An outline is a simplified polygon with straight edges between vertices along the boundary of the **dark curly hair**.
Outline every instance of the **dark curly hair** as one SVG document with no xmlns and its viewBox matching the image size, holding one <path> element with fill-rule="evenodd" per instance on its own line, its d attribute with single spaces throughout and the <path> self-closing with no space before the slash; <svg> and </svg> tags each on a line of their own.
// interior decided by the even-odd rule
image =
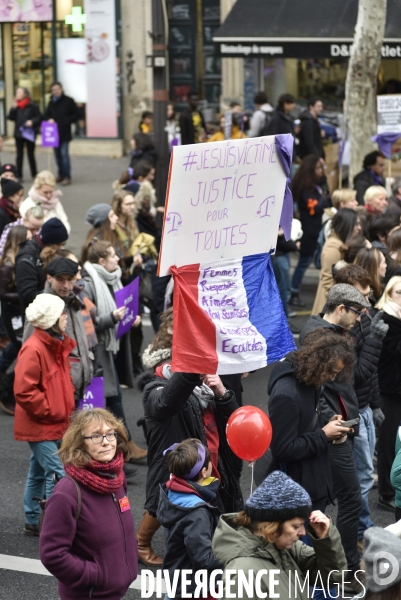
<svg viewBox="0 0 401 600">
<path fill-rule="evenodd" d="M 153 340 L 151 344 L 152 346 L 152 352 L 160 349 L 165 349 L 172 348 L 172 340 L 173 318 L 173 308 L 171 307 L 160 315 L 160 320 L 161 322 L 160 327 Z"/>
<path fill-rule="evenodd" d="M 319 328 L 308 334 L 301 349 L 289 355 L 288 359 L 295 368 L 295 374 L 297 379 L 302 382 L 317 389 L 329 381 L 333 379 L 338 361 L 343 361 L 344 367 L 338 377 L 346 382 L 350 381 L 356 360 L 355 348 L 355 343 L 351 336 L 346 335 L 342 336 L 328 328 Z"/>
</svg>

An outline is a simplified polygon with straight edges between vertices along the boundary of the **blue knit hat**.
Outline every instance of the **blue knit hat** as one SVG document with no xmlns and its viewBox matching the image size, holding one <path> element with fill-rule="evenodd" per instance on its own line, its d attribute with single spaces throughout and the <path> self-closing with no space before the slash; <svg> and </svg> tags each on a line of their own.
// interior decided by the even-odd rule
<svg viewBox="0 0 401 600">
<path fill-rule="evenodd" d="M 259 522 L 281 522 L 292 519 L 297 517 L 307 519 L 311 513 L 312 507 L 312 502 L 308 493 L 297 483 L 281 471 L 273 471 L 263 482 L 246 502 L 244 512 L 253 520 Z"/>
</svg>

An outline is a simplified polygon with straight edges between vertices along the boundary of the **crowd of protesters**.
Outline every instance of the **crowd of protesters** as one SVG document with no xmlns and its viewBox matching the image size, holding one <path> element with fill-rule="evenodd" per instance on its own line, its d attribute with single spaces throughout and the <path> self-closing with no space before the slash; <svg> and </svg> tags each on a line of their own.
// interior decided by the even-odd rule
<svg viewBox="0 0 401 600">
<path fill-rule="evenodd" d="M 40 536 L 41 561 L 58 580 L 60 598 L 122 598 L 138 572 L 138 559 L 144 565 L 167 569 L 172 580 L 176 569 L 223 569 L 226 581 L 226 569 L 282 569 L 278 586 L 282 597 L 297 597 L 285 571 L 296 570 L 303 582 L 308 574 L 324 573 L 328 590 L 340 583 L 342 570 L 350 576 L 344 588 L 355 594 L 368 587 L 368 598 L 380 598 L 372 571 L 373 552 L 392 547 L 400 554 L 399 527 L 386 533 L 373 526 L 368 495 L 377 482 L 380 508 L 401 519 L 401 181 L 396 181 L 389 199 L 383 181 L 384 157 L 378 150 L 367 155 L 352 188 L 330 192 L 325 175 L 324 148 L 318 118 L 324 106 L 319 98 L 312 98 L 296 126 L 291 116 L 296 99 L 285 93 L 274 110 L 263 91 L 255 95 L 255 111 L 250 119 L 236 102 L 220 117 L 215 132 L 205 123 L 195 91 L 188 95 L 188 107 L 176 118 L 174 104 L 168 107 L 166 132 L 171 146 L 286 133 L 297 135 L 292 186 L 297 232 L 287 241 L 280 228 L 273 267 L 286 316 L 306 306 L 302 298 L 303 277 L 312 263 L 319 269 L 319 280 L 311 315 L 299 335 L 299 348 L 273 367 L 268 383 L 268 410 L 273 430 L 271 468 L 261 486 L 244 503 L 240 483 L 242 463 L 231 450 L 226 439 L 227 420 L 241 403 L 241 374 L 225 376 L 172 372 L 174 289 L 169 277 L 156 277 L 163 207 L 158 204 L 153 184 L 158 157 L 153 140 L 153 114 L 146 110 L 132 139 L 130 162 L 104 200 L 87 208 L 86 221 L 91 225 L 78 257 L 67 247 L 71 226 L 56 183 L 70 183 L 67 126 L 58 158 L 59 176 L 37 170 L 32 145 L 28 147 L 33 183 L 26 193 L 21 180 L 23 141 L 19 140 L 20 125 L 36 128 L 41 118 L 22 87 L 8 118 L 16 120 L 17 165 L 7 164 L 0 168 L 0 279 L 1 325 L 7 339 L 0 357 L 0 407 L 14 419 L 14 438 L 29 443 L 31 454 L 24 495 L 25 535 Z M 136 386 L 142 391 L 147 450 L 139 447 L 133 439 L 124 412 L 122 389 Z M 117 329 L 126 309 L 117 307 L 115 293 L 138 277 L 140 281 L 140 311 L 129 332 L 118 338 Z M 135 532 L 127 494 L 127 481 L 135 477 L 137 464 L 147 464 L 145 513 Z M 78 410 L 88 384 L 96 377 L 103 376 L 105 409 Z M 55 82 L 46 116 L 56 120 L 61 109 L 74 114 L 74 106 Z M 147 308 L 156 337 L 144 350 L 141 315 Z M 160 558 L 152 548 L 152 538 L 161 525 L 165 530 L 165 555 Z M 401 597 L 401 575 L 387 587 L 389 600 Z M 358 577 L 365 538 L 365 578 Z M 336 501 L 336 524 L 324 513 Z M 47 498 L 42 528 L 39 498 Z M 261 578 L 262 590 L 269 593 L 270 578 Z M 297 259 L 290 279 L 290 255 Z M 175 597 L 182 597 L 179 585 Z"/>
</svg>

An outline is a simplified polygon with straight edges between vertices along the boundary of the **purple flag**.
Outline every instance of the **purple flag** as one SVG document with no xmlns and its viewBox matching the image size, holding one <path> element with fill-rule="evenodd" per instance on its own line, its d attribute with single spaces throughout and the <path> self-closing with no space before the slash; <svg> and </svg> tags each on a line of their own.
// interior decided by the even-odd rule
<svg viewBox="0 0 401 600">
<path fill-rule="evenodd" d="M 31 142 L 35 142 L 35 132 L 33 127 L 20 126 L 20 131 L 23 138 Z"/>
<path fill-rule="evenodd" d="M 288 241 L 291 237 L 291 228 L 293 216 L 293 199 L 291 190 L 289 186 L 291 182 L 290 177 L 290 171 L 292 162 L 294 138 L 291 134 L 278 134 L 275 136 L 276 144 L 276 150 L 281 164 L 287 178 L 283 204 L 281 216 L 280 220 L 280 224 L 284 232 L 285 238 Z"/>
<path fill-rule="evenodd" d="M 103 377 L 95 377 L 88 386 L 84 394 L 84 398 L 80 400 L 78 408 L 80 410 L 85 409 L 101 408 L 105 408 L 104 388 Z"/>
<path fill-rule="evenodd" d="M 389 159 L 391 159 L 391 150 L 393 145 L 397 140 L 401 138 L 401 133 L 393 133 L 385 132 L 387 133 L 378 134 L 372 137 L 371 136 L 371 141 L 376 142 L 379 147 L 380 151 Z"/>
<path fill-rule="evenodd" d="M 135 319 L 138 314 L 139 302 L 139 277 L 137 277 L 129 284 L 123 288 L 115 292 L 115 299 L 118 308 L 125 306 L 126 308 L 124 318 L 119 322 L 116 337 L 118 339 L 130 330 Z"/>
<path fill-rule="evenodd" d="M 59 147 L 59 135 L 57 123 L 51 123 L 48 121 L 42 121 L 41 126 L 42 143 L 42 147 L 51 147 L 55 148 Z"/>
</svg>

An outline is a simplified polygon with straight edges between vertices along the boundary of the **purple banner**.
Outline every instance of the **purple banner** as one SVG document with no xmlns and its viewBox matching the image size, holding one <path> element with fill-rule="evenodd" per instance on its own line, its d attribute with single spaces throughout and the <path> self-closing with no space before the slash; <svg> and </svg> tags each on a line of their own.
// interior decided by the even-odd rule
<svg viewBox="0 0 401 600">
<path fill-rule="evenodd" d="M 59 135 L 57 123 L 51 123 L 48 121 L 42 121 L 41 126 L 42 143 L 42 147 L 50 147 L 55 148 L 59 147 Z"/>
<path fill-rule="evenodd" d="M 88 386 L 84 394 L 84 398 L 80 400 L 78 408 L 80 410 L 84 410 L 96 408 L 105 408 L 104 388 L 103 377 L 95 377 Z"/>
<path fill-rule="evenodd" d="M 293 215 L 293 199 L 290 187 L 291 182 L 290 177 L 290 172 L 292 161 L 294 139 L 291 134 L 278 134 L 275 136 L 276 144 L 276 150 L 280 161 L 286 176 L 286 185 L 280 223 L 285 235 L 285 239 L 288 241 L 291 237 L 291 230 Z"/>
<path fill-rule="evenodd" d="M 138 314 L 139 304 L 139 276 L 130 283 L 130 284 L 115 292 L 115 299 L 118 308 L 125 306 L 126 308 L 124 318 L 119 323 L 116 336 L 117 339 L 129 331 Z"/>
</svg>

